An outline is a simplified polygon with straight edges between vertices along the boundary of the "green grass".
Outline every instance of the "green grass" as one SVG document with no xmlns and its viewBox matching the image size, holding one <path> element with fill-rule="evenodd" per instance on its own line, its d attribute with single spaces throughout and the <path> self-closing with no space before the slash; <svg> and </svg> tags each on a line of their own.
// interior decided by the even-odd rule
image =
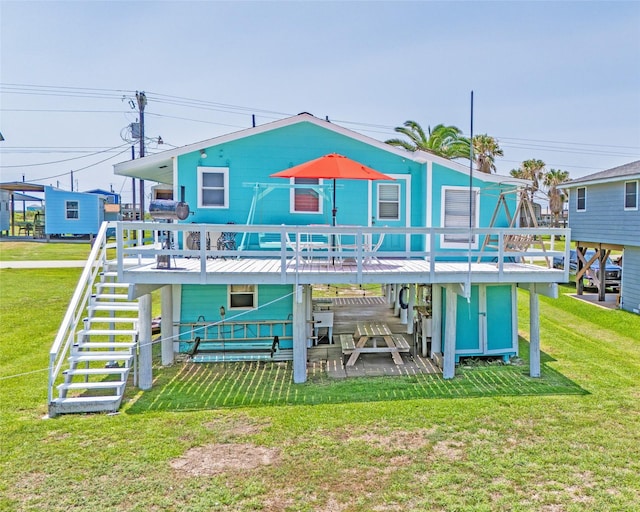
<svg viewBox="0 0 640 512">
<path fill-rule="evenodd" d="M 2 241 L 0 244 L 0 261 L 11 261 L 74 260 L 86 260 L 91 250 L 91 246 L 89 242 L 75 242 L 71 243 L 57 242 L 28 242 Z"/>
<path fill-rule="evenodd" d="M 126 405 L 118 415 L 75 415 L 46 420 L 46 371 L 47 352 L 81 269 L 0 270 L 0 379 L 0 510 L 35 511 L 88 510 L 157 511 L 312 511 L 317 510 L 362 511 L 432 510 L 627 511 L 636 509 L 640 498 L 640 340 L 640 317 L 619 311 L 605 311 L 564 296 L 557 300 L 541 299 L 542 323 L 543 379 L 527 378 L 527 293 L 520 295 L 521 365 L 459 369 L 453 382 L 434 377 L 352 379 L 338 382 L 315 376 L 306 385 L 293 385 L 287 365 L 221 366 L 207 371 L 182 364 L 154 369 L 155 385 L 148 393 L 129 387 Z M 249 468 L 229 464 L 221 472 L 205 471 L 208 464 L 235 460 L 228 455 L 235 446 L 247 453 L 270 450 L 274 464 Z M 186 467 L 200 475 L 173 468 L 172 463 L 193 449 L 210 450 L 207 457 L 194 458 Z"/>
</svg>

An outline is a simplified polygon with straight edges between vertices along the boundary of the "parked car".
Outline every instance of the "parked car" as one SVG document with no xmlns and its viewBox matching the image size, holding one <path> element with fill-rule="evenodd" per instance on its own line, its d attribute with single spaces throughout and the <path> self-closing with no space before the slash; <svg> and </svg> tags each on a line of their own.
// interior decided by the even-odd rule
<svg viewBox="0 0 640 512">
<path fill-rule="evenodd" d="M 622 269 L 619 265 L 614 264 L 611 258 L 607 258 L 605 269 L 605 288 L 618 292 L 620 289 Z M 583 276 L 583 287 L 596 288 L 597 276 L 599 272 L 599 261 L 597 258 Z M 578 266 L 578 262 L 576 250 L 570 250 L 569 275 L 575 277 Z M 564 268 L 564 257 L 553 257 L 553 264 L 554 268 Z M 585 252 L 585 260 L 588 261 L 594 256 L 595 251 L 589 250 Z"/>
</svg>

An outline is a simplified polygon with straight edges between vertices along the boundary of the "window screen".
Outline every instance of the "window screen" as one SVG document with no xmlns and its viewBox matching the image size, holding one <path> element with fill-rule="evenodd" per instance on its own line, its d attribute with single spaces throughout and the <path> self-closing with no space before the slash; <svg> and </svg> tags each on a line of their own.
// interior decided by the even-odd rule
<svg viewBox="0 0 640 512">
<path fill-rule="evenodd" d="M 399 220 L 400 206 L 400 186 L 396 184 L 378 184 L 378 218 L 382 220 Z"/>
<path fill-rule="evenodd" d="M 476 214 L 478 191 L 474 190 L 470 195 L 469 189 L 463 188 L 457 189 L 445 189 L 444 200 L 444 227 L 469 228 L 471 219 L 471 227 L 477 227 L 477 218 Z M 444 241 L 451 243 L 469 243 L 469 235 L 462 233 L 456 233 L 454 234 L 444 234 Z M 475 235 L 472 235 L 471 243 L 475 243 Z"/>
</svg>

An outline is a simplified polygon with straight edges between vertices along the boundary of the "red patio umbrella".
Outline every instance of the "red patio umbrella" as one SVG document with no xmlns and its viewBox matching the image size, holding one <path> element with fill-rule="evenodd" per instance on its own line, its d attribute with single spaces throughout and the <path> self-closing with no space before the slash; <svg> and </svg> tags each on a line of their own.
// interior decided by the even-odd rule
<svg viewBox="0 0 640 512">
<path fill-rule="evenodd" d="M 333 179 L 333 204 L 332 215 L 333 225 L 336 226 L 336 215 L 337 211 L 336 202 L 336 179 L 369 180 L 393 180 L 395 179 L 377 171 L 358 162 L 336 153 L 332 153 L 273 174 L 270 177 L 293 178 Z"/>
</svg>

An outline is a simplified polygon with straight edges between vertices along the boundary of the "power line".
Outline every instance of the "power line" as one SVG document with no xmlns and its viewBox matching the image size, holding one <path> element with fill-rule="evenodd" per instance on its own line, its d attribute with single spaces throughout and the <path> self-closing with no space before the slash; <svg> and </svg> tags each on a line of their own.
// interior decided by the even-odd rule
<svg viewBox="0 0 640 512">
<path fill-rule="evenodd" d="M 61 163 L 67 162 L 101 154 L 113 150 L 121 148 L 125 146 L 129 146 L 129 142 L 125 142 L 127 143 L 105 150 L 96 152 L 88 155 L 84 155 L 67 159 L 60 160 L 47 162 L 30 164 L 14 165 L 0 165 L 0 168 L 6 168 L 4 169 L 13 168 L 18 168 L 31 167 Z"/>
</svg>

